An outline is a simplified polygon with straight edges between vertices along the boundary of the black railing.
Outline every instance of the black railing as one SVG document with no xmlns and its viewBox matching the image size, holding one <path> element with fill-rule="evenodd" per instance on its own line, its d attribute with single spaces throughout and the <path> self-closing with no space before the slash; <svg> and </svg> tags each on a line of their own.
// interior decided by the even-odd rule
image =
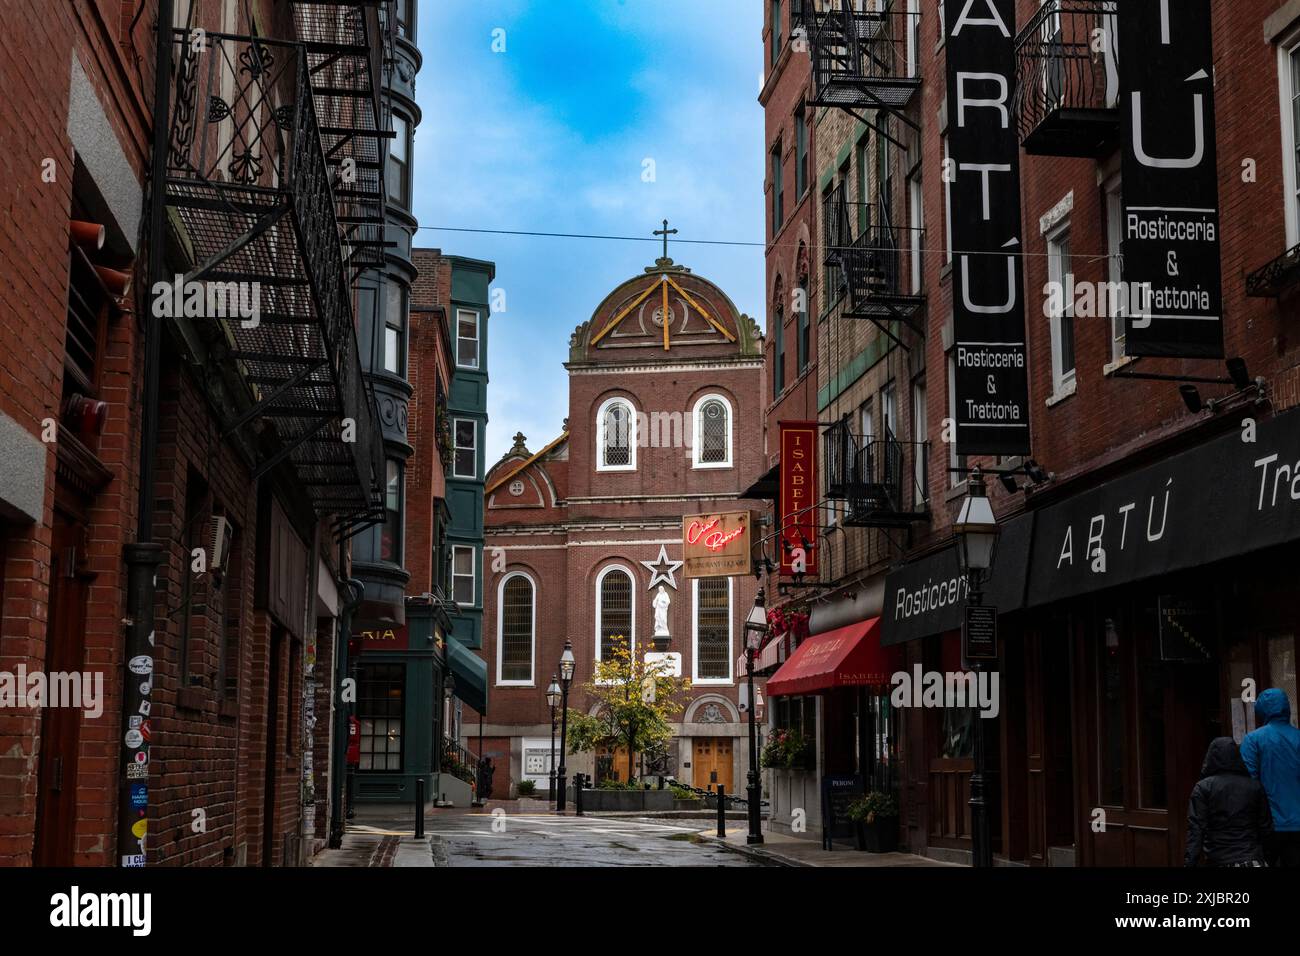
<svg viewBox="0 0 1300 956">
<path fill-rule="evenodd" d="M 920 85 L 919 77 L 908 75 L 915 72 L 915 60 L 909 64 L 908 52 L 909 36 L 913 45 L 920 45 L 916 29 L 920 12 L 908 12 L 902 0 L 879 0 L 873 5 L 856 4 L 849 0 L 840 0 L 824 10 L 805 9 L 802 22 L 809 33 L 809 52 L 812 59 L 814 90 L 812 102 L 818 105 L 898 111 L 904 109 Z M 919 53 L 914 47 L 913 58 Z"/>
<path fill-rule="evenodd" d="M 824 262 L 828 269 L 826 302 L 833 305 L 847 292 L 849 302 L 846 314 L 852 317 L 907 320 L 922 304 L 923 296 L 905 285 L 903 251 L 915 254 L 922 244 L 912 239 L 919 234 L 910 229 L 891 225 L 885 204 L 848 203 L 845 198 L 845 187 L 841 182 L 823 200 L 823 222 Z M 863 227 L 857 237 L 852 236 L 855 217 Z"/>
<path fill-rule="evenodd" d="M 1019 137 L 1026 151 L 1037 154 L 1091 156 L 1101 153 L 1118 133 L 1118 89 L 1117 0 L 1047 0 L 1016 37 L 1017 80 L 1013 103 Z"/>
<path fill-rule="evenodd" d="M 889 435 L 881 439 L 864 438 L 849 431 L 849 420 L 845 418 L 829 427 L 823 435 L 823 449 L 828 497 L 847 501 L 846 525 L 895 526 L 925 519 L 929 514 L 928 491 L 928 442 L 902 442 Z"/>
<path fill-rule="evenodd" d="M 373 398 L 361 375 L 349 282 L 341 250 L 335 199 L 310 86 L 308 58 L 301 44 L 214 33 L 195 43 L 185 30 L 175 30 L 176 78 L 169 134 L 166 202 L 174 209 L 182 246 L 193 264 L 186 281 L 255 291 L 259 305 L 255 320 L 227 314 L 206 317 L 226 324 L 230 358 L 238 362 L 255 395 L 253 405 L 230 426 L 237 428 L 258 417 L 269 423 L 264 437 L 278 439 L 281 448 L 259 464 L 258 472 L 288 459 L 320 515 L 356 516 L 372 513 L 382 502 L 383 473 L 382 450 L 375 454 L 379 426 Z"/>
<path fill-rule="evenodd" d="M 1286 290 L 1300 283 L 1300 245 L 1296 245 L 1246 277 L 1245 288 L 1246 296 L 1273 298 L 1280 296 Z"/>
</svg>

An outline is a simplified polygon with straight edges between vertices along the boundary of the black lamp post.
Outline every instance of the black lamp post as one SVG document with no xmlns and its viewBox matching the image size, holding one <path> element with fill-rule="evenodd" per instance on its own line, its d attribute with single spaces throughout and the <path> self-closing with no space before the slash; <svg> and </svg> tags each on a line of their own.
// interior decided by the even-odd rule
<svg viewBox="0 0 1300 956">
<path fill-rule="evenodd" d="M 557 677 L 554 673 L 552 680 L 547 690 L 546 698 L 550 707 L 551 729 L 549 771 L 549 784 L 548 801 L 553 801 L 555 797 L 556 770 L 555 757 L 556 708 L 560 705 L 561 691 Z"/>
<path fill-rule="evenodd" d="M 764 840 L 761 831 L 760 807 L 761 793 L 760 773 L 758 763 L 756 719 L 756 701 L 753 676 L 755 656 L 768 629 L 764 590 L 760 587 L 745 626 L 745 649 L 747 669 L 748 701 L 749 764 L 747 793 L 748 813 L 748 825 L 747 844 L 762 844 Z"/>
<path fill-rule="evenodd" d="M 557 779 L 556 812 L 562 814 L 565 810 L 565 804 L 567 781 L 566 761 L 567 737 L 567 702 L 570 685 L 575 672 L 575 660 L 570 639 L 566 639 L 559 666 L 561 687 L 561 723 L 560 760 Z"/>
<path fill-rule="evenodd" d="M 983 599 L 982 589 L 993 565 L 999 534 L 999 527 L 986 494 L 986 489 L 981 471 L 976 467 L 968 478 L 968 492 L 954 527 L 959 563 L 968 581 L 968 602 L 979 606 Z M 971 809 L 973 850 L 972 860 L 974 867 L 989 867 L 993 866 L 991 840 L 986 797 L 986 762 L 984 728 L 984 717 L 977 712 L 974 716 L 974 769 L 971 777 L 969 805 Z M 983 662 L 973 661 L 969 665 L 978 671 L 984 668 Z"/>
</svg>

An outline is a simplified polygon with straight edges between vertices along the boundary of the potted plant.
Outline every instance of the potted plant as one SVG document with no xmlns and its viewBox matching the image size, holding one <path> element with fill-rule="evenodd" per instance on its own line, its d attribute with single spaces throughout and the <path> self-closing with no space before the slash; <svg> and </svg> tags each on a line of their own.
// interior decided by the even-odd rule
<svg viewBox="0 0 1300 956">
<path fill-rule="evenodd" d="M 531 797 L 535 795 L 536 789 L 535 782 L 531 780 L 521 780 L 516 784 L 516 789 L 518 797 Z"/>
<path fill-rule="evenodd" d="M 848 806 L 847 815 L 854 822 L 859 850 L 878 853 L 896 851 L 898 843 L 898 807 L 896 799 L 890 794 L 880 791 L 870 791 Z"/>
</svg>

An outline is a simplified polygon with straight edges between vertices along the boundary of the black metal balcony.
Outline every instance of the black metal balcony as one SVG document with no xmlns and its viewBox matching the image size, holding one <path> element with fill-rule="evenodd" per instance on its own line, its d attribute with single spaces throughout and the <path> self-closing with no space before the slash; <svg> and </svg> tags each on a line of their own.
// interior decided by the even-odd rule
<svg viewBox="0 0 1300 956">
<path fill-rule="evenodd" d="M 1016 38 L 1017 78 L 1013 104 L 1020 141 L 1029 154 L 1099 158 L 1117 143 L 1120 127 L 1118 77 L 1117 0 L 1047 0 Z"/>
<path fill-rule="evenodd" d="M 846 295 L 845 317 L 871 319 L 893 338 L 888 322 L 900 321 L 920 333 L 916 317 L 924 303 L 924 295 L 911 292 L 903 273 L 903 251 L 919 250 L 920 242 L 912 243 L 912 230 L 892 225 L 886 203 L 866 204 L 850 203 L 845 200 L 844 184 L 839 184 L 823 201 L 823 236 L 825 252 L 824 263 L 833 267 L 831 278 L 836 287 L 828 290 L 827 302 L 835 302 Z M 859 235 L 853 237 L 853 220 L 858 219 Z"/>
<path fill-rule="evenodd" d="M 333 193 L 338 205 L 337 216 L 346 267 L 359 271 L 382 266 L 385 246 L 384 221 L 386 197 L 384 166 L 387 156 L 390 124 L 381 94 L 385 84 L 386 64 L 392 62 L 396 20 L 391 0 L 293 0 L 295 27 L 305 53 L 308 79 L 318 121 L 322 148 L 333 177 Z"/>
<path fill-rule="evenodd" d="M 847 513 L 844 523 L 849 526 L 878 527 L 906 527 L 914 523 L 928 520 L 928 443 L 901 442 L 889 435 L 881 439 L 864 438 L 849 431 L 849 420 L 845 418 L 829 427 L 823 436 L 827 497 L 847 501 Z"/>
<path fill-rule="evenodd" d="M 291 463 L 318 513 L 359 521 L 381 508 L 384 468 L 380 431 L 373 394 L 362 376 L 355 333 L 351 290 L 342 255 L 336 206 L 309 79 L 309 57 L 301 44 L 209 33 L 205 44 L 191 43 L 185 30 L 174 31 L 176 74 L 169 128 L 169 153 L 165 194 L 178 244 L 192 265 L 184 281 L 257 291 L 260 303 L 255 321 L 227 314 L 205 314 L 200 320 L 222 323 L 228 358 L 236 362 L 254 393 L 254 403 L 229 426 L 231 432 L 260 418 L 259 446 L 268 451 L 256 469 L 258 475 L 285 460 Z"/>
<path fill-rule="evenodd" d="M 1300 245 L 1296 245 L 1247 276 L 1245 282 L 1246 295 L 1252 297 L 1276 298 L 1300 283 Z"/>
<path fill-rule="evenodd" d="M 801 13 L 801 25 L 807 30 L 814 82 L 813 104 L 857 110 L 883 110 L 898 115 L 908 104 L 920 85 L 920 76 L 909 76 L 907 46 L 909 34 L 913 34 L 919 13 L 909 13 L 902 2 L 879 0 L 877 9 L 860 10 L 849 0 L 841 0 L 821 12 L 807 2 Z"/>
</svg>

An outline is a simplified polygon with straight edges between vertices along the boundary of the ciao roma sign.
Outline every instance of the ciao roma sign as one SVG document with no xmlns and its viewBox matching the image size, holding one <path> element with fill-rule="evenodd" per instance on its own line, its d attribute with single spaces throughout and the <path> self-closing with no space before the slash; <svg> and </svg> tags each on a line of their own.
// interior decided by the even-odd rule
<svg viewBox="0 0 1300 956">
<path fill-rule="evenodd" d="M 684 569 L 687 578 L 745 575 L 752 571 L 751 559 L 753 515 L 749 510 L 723 513 L 689 516 L 683 518 Z"/>
</svg>

